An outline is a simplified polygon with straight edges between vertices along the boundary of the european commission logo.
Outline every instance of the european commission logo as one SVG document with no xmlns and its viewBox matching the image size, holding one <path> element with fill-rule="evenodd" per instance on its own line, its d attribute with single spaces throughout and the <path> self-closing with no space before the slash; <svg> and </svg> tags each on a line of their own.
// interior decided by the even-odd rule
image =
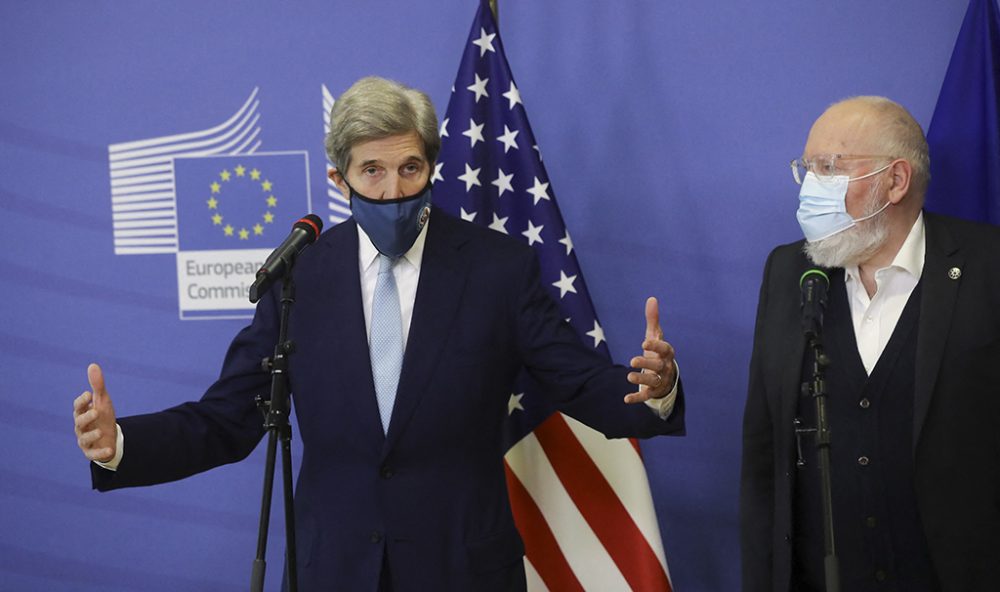
<svg viewBox="0 0 1000 592">
<path fill-rule="evenodd" d="M 261 152 L 258 89 L 254 90 L 240 109 L 225 122 L 207 130 L 111 145 L 109 151 L 115 253 L 120 255 L 175 254 L 180 318 L 187 319 L 252 318 L 254 307 L 248 300 L 249 287 L 268 254 L 283 240 L 291 223 L 312 210 L 307 151 Z"/>
<path fill-rule="evenodd" d="M 254 307 L 248 300 L 249 287 L 269 253 L 287 235 L 289 224 L 309 210 L 308 158 L 304 151 L 230 156 L 181 157 L 174 160 L 174 174 L 177 202 L 178 247 L 177 258 L 178 295 L 182 318 L 247 316 L 244 311 L 252 311 Z"/>
</svg>

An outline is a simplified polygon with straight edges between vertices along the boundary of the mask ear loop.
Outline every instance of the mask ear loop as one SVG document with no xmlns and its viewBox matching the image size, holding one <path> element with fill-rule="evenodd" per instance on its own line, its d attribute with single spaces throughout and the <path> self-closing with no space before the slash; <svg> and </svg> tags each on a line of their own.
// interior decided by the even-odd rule
<svg viewBox="0 0 1000 592">
<path fill-rule="evenodd" d="M 849 182 L 864 179 L 880 173 L 888 169 L 896 161 L 893 161 L 881 168 L 859 177 L 849 179 Z M 884 211 L 891 203 L 889 200 L 884 205 L 875 212 L 866 216 L 859 218 L 852 218 L 855 223 L 861 222 L 870 219 Z"/>
<path fill-rule="evenodd" d="M 866 216 L 859 218 L 852 218 L 855 223 L 861 222 L 870 219 L 884 211 L 892 203 L 886 200 L 886 203 L 879 209 L 875 212 Z"/>
</svg>

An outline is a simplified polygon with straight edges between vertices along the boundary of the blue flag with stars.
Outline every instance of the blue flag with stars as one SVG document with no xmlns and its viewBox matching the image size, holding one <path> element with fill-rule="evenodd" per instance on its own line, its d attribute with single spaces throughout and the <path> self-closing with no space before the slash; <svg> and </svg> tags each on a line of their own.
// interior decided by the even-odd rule
<svg viewBox="0 0 1000 592">
<path fill-rule="evenodd" d="M 281 242 L 294 222 L 309 210 L 307 161 L 304 151 L 247 155 L 180 158 L 174 159 L 174 175 L 177 204 L 178 243 L 180 251 L 274 248 Z"/>
<path fill-rule="evenodd" d="M 931 181 L 926 200 L 928 210 L 993 224 L 1000 224 L 1000 17 L 996 0 L 971 0 L 962 26 L 958 36 L 927 135 L 931 157 Z"/>
</svg>

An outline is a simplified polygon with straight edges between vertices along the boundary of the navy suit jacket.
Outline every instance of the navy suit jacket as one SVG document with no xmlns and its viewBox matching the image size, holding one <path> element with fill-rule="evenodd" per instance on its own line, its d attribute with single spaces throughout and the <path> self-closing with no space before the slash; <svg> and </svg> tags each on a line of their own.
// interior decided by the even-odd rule
<svg viewBox="0 0 1000 592">
<path fill-rule="evenodd" d="M 914 489 L 934 568 L 944 591 L 995 591 L 1000 576 L 1000 418 L 1000 228 L 925 213 L 926 256 L 921 278 L 921 299 L 917 341 L 913 421 Z M 743 587 L 744 592 L 787 592 L 791 588 L 795 442 L 793 427 L 805 342 L 801 327 L 799 276 L 812 266 L 802 251 L 803 241 L 776 248 L 768 258 L 761 287 L 744 421 L 740 505 Z M 831 426 L 833 446 L 837 446 L 836 426 Z"/>
<path fill-rule="evenodd" d="M 290 377 L 303 454 L 295 494 L 299 581 L 303 590 L 375 590 L 386 552 L 396 590 L 502 590 L 523 587 L 523 545 L 512 520 L 503 467 L 503 426 L 515 377 L 525 368 L 557 407 L 610 437 L 642 437 L 683 432 L 684 401 L 681 393 L 670 419 L 663 421 L 644 405 L 625 405 L 621 397 L 635 388 L 624 379 L 628 369 L 612 365 L 579 341 L 541 285 L 534 251 L 515 240 L 435 211 L 431 217 L 397 397 L 387 435 L 383 434 L 375 397 L 361 297 L 357 228 L 352 219 L 331 229 L 300 256 L 295 269 L 297 296 L 288 334 L 298 347 L 291 358 Z M 269 393 L 270 377 L 260 370 L 260 359 L 271 354 L 278 335 L 278 286 L 259 303 L 253 323 L 237 335 L 228 352 L 220 378 L 200 399 L 162 412 L 120 419 L 126 443 L 124 457 L 116 473 L 94 468 L 94 486 L 102 490 L 170 481 L 246 457 L 264 435 L 253 397 Z"/>
</svg>

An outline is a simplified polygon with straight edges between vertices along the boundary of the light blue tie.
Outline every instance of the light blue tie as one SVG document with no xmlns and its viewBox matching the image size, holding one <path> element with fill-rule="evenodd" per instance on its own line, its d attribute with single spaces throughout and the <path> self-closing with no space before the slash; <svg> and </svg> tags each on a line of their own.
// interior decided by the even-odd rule
<svg viewBox="0 0 1000 592">
<path fill-rule="evenodd" d="M 370 356 L 377 401 L 381 419 L 383 431 L 387 432 L 397 390 L 403 357 L 402 325 L 399 298 L 396 284 L 392 269 L 395 263 L 393 259 L 380 254 L 378 276 L 375 288 L 371 315 Z"/>
</svg>

